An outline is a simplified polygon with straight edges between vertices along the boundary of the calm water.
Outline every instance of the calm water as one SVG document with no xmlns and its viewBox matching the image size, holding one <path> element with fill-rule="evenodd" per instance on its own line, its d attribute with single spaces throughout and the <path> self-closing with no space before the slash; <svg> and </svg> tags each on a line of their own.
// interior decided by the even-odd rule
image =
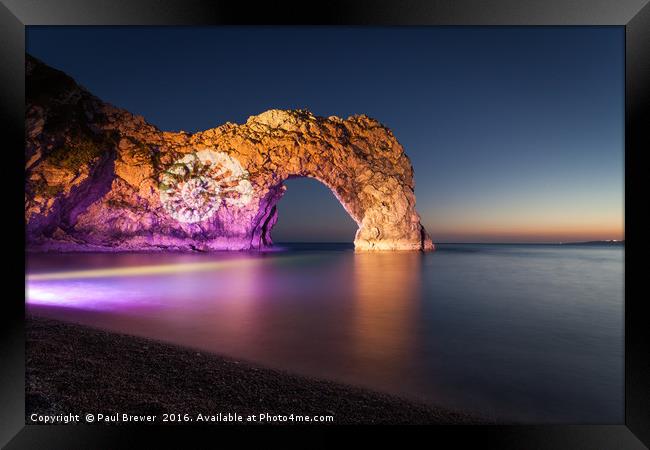
<svg viewBox="0 0 650 450">
<path fill-rule="evenodd" d="M 439 405 L 472 411 L 496 418 L 530 422 L 614 423 L 623 421 L 623 248 L 575 246 L 447 244 L 431 254 L 407 253 L 356 254 L 344 246 L 297 247 L 263 254 L 232 253 L 205 255 L 169 254 L 98 254 L 28 255 L 27 301 L 30 312 L 189 346 L 303 374 L 327 378 L 389 392 Z"/>
</svg>

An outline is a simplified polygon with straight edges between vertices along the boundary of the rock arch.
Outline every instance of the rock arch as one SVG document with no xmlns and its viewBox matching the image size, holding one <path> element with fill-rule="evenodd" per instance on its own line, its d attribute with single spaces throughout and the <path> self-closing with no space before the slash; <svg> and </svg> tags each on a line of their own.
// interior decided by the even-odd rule
<svg viewBox="0 0 650 450">
<path fill-rule="evenodd" d="M 270 232 L 277 219 L 277 203 L 284 193 L 284 181 L 291 177 L 312 177 L 327 186 L 359 226 L 354 242 L 356 250 L 433 250 L 433 245 L 422 225 L 415 207 L 413 169 L 402 147 L 389 129 L 363 114 L 346 119 L 317 117 L 305 110 L 271 110 L 249 118 L 245 124 L 230 123 L 198 133 L 160 131 L 142 118 L 102 102 L 61 73 L 27 57 L 27 162 L 26 211 L 28 246 L 33 249 L 78 250 L 145 250 L 158 249 L 231 250 L 260 249 L 271 244 Z M 160 196 L 163 174 L 179 160 L 187 161 L 186 156 L 205 150 L 225 155 L 240 165 L 252 190 L 251 198 L 244 204 L 225 203 L 206 219 L 187 223 L 170 214 Z M 48 78 L 59 82 L 45 85 L 54 87 L 44 93 L 41 83 Z M 87 199 L 81 211 L 78 206 L 80 196 Z"/>
<path fill-rule="evenodd" d="M 268 225 L 275 223 L 276 205 L 283 192 L 283 182 L 290 177 L 313 177 L 329 188 L 359 227 L 355 237 L 355 248 L 361 250 L 422 250 L 431 248 L 430 240 L 420 223 L 420 219 L 415 209 L 415 196 L 413 190 L 413 173 L 410 162 L 392 133 L 378 122 L 365 116 L 355 116 L 345 120 L 335 117 L 319 118 L 306 111 L 286 111 L 272 110 L 250 118 L 245 125 L 247 132 L 255 134 L 264 148 L 265 136 L 272 134 L 272 149 L 267 153 L 258 148 L 253 154 L 265 154 L 270 170 L 261 177 L 263 189 L 270 193 L 267 198 L 268 208 L 262 203 L 261 214 L 255 228 L 262 242 L 270 242 Z"/>
</svg>

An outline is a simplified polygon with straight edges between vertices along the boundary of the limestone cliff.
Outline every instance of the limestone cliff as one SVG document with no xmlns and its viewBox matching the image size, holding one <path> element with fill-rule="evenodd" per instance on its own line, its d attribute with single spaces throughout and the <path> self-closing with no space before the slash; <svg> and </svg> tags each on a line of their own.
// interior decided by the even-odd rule
<svg viewBox="0 0 650 450">
<path fill-rule="evenodd" d="M 259 249 L 271 245 L 271 230 L 277 218 L 277 204 L 284 192 L 284 180 L 293 177 L 312 177 L 327 185 L 359 226 L 354 243 L 357 250 L 432 250 L 433 246 L 415 209 L 413 169 L 402 147 L 389 129 L 363 114 L 345 119 L 317 117 L 304 110 L 271 110 L 249 118 L 245 124 L 227 123 L 216 128 L 196 133 L 161 131 L 140 117 L 105 103 L 74 82 L 71 78 L 28 55 L 26 69 L 26 171 L 25 208 L 28 248 L 32 250 L 84 251 L 137 250 L 232 250 Z"/>
</svg>

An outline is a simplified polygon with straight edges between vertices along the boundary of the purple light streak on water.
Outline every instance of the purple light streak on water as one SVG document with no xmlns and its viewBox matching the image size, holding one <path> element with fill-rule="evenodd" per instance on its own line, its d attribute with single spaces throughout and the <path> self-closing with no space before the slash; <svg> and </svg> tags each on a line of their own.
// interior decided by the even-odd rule
<svg viewBox="0 0 650 450">
<path fill-rule="evenodd" d="M 161 302 L 156 299 L 156 293 L 149 288 L 149 293 L 146 292 L 147 288 L 133 289 L 133 287 L 126 289 L 115 280 L 102 280 L 85 281 L 67 280 L 45 281 L 31 281 L 27 283 L 26 294 L 26 300 L 29 305 L 38 305 L 54 307 L 65 307 L 84 310 L 103 311 L 116 311 L 142 308 L 144 306 L 160 306 Z"/>
</svg>

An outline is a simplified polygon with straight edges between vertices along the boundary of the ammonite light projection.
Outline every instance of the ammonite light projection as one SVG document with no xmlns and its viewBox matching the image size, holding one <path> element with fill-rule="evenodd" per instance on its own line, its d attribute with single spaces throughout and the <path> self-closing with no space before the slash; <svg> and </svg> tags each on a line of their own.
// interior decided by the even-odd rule
<svg viewBox="0 0 650 450">
<path fill-rule="evenodd" d="M 177 161 L 166 171 L 162 174 L 159 185 L 161 202 L 166 211 L 179 222 L 190 223 L 196 223 L 206 220 L 214 215 L 223 203 L 236 207 L 241 207 L 249 203 L 252 198 L 252 186 L 248 179 L 248 173 L 235 158 L 223 152 L 206 149 L 185 156 Z"/>
</svg>

